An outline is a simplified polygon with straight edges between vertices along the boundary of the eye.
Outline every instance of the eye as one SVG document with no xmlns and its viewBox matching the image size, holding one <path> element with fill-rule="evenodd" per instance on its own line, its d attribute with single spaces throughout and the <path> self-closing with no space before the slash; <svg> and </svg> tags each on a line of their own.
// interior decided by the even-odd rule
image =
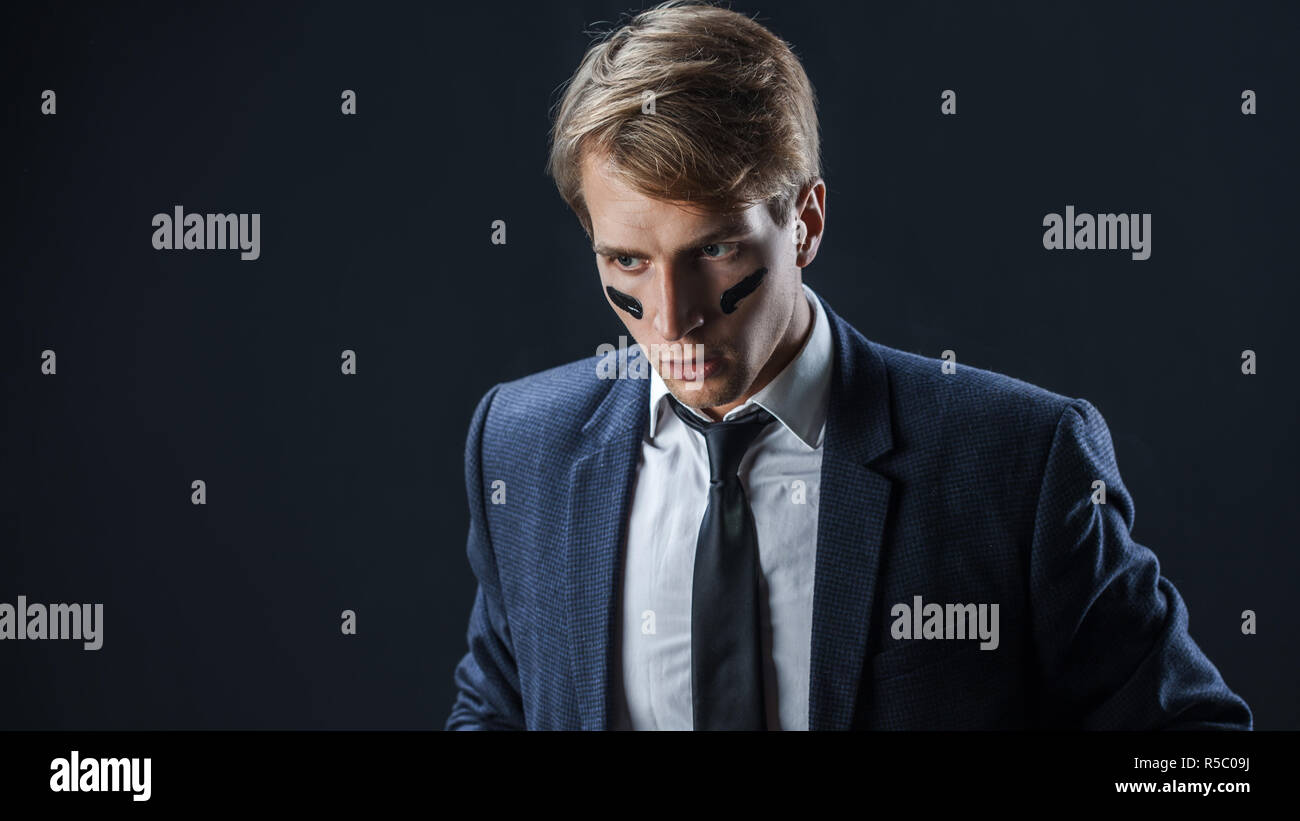
<svg viewBox="0 0 1300 821">
<path fill-rule="evenodd" d="M 738 247 L 738 243 L 711 243 L 702 247 L 701 250 L 706 258 L 717 260 L 727 258 L 736 247 Z M 710 253 L 711 249 L 715 250 L 719 253 Z"/>
<path fill-rule="evenodd" d="M 630 270 L 638 266 L 635 263 L 639 262 L 638 258 L 627 256 L 611 256 L 606 259 L 622 270 Z M 627 264 L 623 264 L 626 260 Z"/>
</svg>

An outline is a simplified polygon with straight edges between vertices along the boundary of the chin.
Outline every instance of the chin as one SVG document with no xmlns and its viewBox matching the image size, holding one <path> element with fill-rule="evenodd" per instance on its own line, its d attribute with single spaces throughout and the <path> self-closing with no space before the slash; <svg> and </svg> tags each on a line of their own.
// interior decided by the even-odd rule
<svg viewBox="0 0 1300 821">
<path fill-rule="evenodd" d="M 716 376 L 699 382 L 683 379 L 665 380 L 671 391 L 682 403 L 696 409 L 710 408 L 730 403 L 739 397 L 740 393 L 731 384 L 723 383 Z"/>
<path fill-rule="evenodd" d="M 686 380 L 666 380 L 672 394 L 684 404 L 696 408 L 711 407 L 721 402 L 716 397 L 717 391 L 709 387 L 707 383 L 694 387 L 697 383 Z"/>
</svg>

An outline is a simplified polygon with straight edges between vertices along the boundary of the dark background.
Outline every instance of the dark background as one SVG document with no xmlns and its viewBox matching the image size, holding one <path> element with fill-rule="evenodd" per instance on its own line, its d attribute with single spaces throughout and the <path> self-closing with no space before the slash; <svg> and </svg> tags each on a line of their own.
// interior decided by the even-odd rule
<svg viewBox="0 0 1300 821">
<path fill-rule="evenodd" d="M 0 442 L 0 601 L 104 602 L 104 649 L 87 653 L 77 641 L 0 642 L 0 728 L 431 728 L 446 720 L 474 588 L 465 553 L 464 439 L 472 409 L 490 385 L 591 354 L 624 330 L 605 302 L 586 238 L 544 173 L 549 110 L 598 26 L 642 6 L 587 4 L 65 5 L 2 12 L 5 235 L 0 300 L 3 438 Z M 1189 605 L 1191 633 L 1266 729 L 1299 728 L 1296 390 L 1292 341 L 1296 295 L 1298 13 L 1291 3 L 1138 4 L 763 2 L 733 4 L 793 44 L 819 95 L 827 194 L 827 234 L 805 280 L 871 340 L 998 371 L 1095 403 L 1109 422 L 1121 471 L 1137 505 L 1135 539 L 1152 548 Z M 244 263 L 235 251 L 153 251 L 151 217 L 179 203 L 188 211 L 262 213 L 262 258 Z M 1043 250 L 1041 218 L 1070 204 L 1081 212 L 1152 212 L 1152 255 Z M 958 91 L 958 116 L 939 115 L 940 92 Z M 57 351 L 58 376 L 40 374 L 40 351 Z M 340 375 L 341 350 L 357 351 L 358 375 Z M 358 635 L 340 635 L 341 610 L 357 611 Z M 341 90 L 358 92 L 358 115 L 340 114 Z M 1242 610 L 1258 612 L 1258 636 L 1241 635 Z M 39 114 L 44 88 L 57 91 L 58 115 Z M 1258 375 L 1240 374 L 1244 348 L 1258 352 Z M 1239 113 L 1244 88 L 1258 93 L 1258 115 Z M 192 480 L 207 481 L 208 505 L 190 504 Z M 507 221 L 507 246 L 489 243 L 494 219 Z"/>
</svg>

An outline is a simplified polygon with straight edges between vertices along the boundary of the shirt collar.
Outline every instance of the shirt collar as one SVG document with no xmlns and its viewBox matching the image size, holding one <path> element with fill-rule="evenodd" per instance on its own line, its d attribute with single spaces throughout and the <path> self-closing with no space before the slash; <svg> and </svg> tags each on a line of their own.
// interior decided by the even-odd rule
<svg viewBox="0 0 1300 821">
<path fill-rule="evenodd" d="M 726 414 L 722 419 L 729 420 L 751 411 L 753 405 L 759 405 L 769 412 L 810 449 L 820 446 L 824 428 L 829 391 L 833 350 L 829 324 L 820 300 L 807 284 L 803 284 L 803 289 L 813 311 L 813 329 L 800 351 L 771 382 L 744 403 Z M 666 408 L 666 398 L 670 393 L 666 384 L 655 368 L 651 367 L 649 435 L 652 440 L 657 433 L 661 413 L 673 414 L 671 408 Z M 689 411 L 708 421 L 713 421 L 688 407 Z"/>
</svg>

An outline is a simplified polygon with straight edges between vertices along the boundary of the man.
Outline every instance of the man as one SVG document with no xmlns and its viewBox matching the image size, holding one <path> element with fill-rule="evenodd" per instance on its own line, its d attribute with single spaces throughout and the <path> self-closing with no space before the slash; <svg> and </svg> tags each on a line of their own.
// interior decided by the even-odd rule
<svg viewBox="0 0 1300 821">
<path fill-rule="evenodd" d="M 1105 423 L 1095 407 L 992 372 L 912 355 L 867 340 L 801 281 L 825 233 L 826 206 L 813 89 L 789 46 L 744 15 L 705 5 L 668 3 L 640 14 L 589 51 L 565 92 L 553 129 L 550 171 L 593 243 L 602 292 L 654 366 L 648 379 L 602 379 L 603 356 L 576 362 L 491 388 L 474 413 L 466 446 L 470 562 L 478 583 L 448 729 L 1020 729 L 1252 728 L 1252 715 L 1189 636 L 1185 605 L 1149 550 L 1132 541 L 1133 503 L 1120 478 Z"/>
</svg>

